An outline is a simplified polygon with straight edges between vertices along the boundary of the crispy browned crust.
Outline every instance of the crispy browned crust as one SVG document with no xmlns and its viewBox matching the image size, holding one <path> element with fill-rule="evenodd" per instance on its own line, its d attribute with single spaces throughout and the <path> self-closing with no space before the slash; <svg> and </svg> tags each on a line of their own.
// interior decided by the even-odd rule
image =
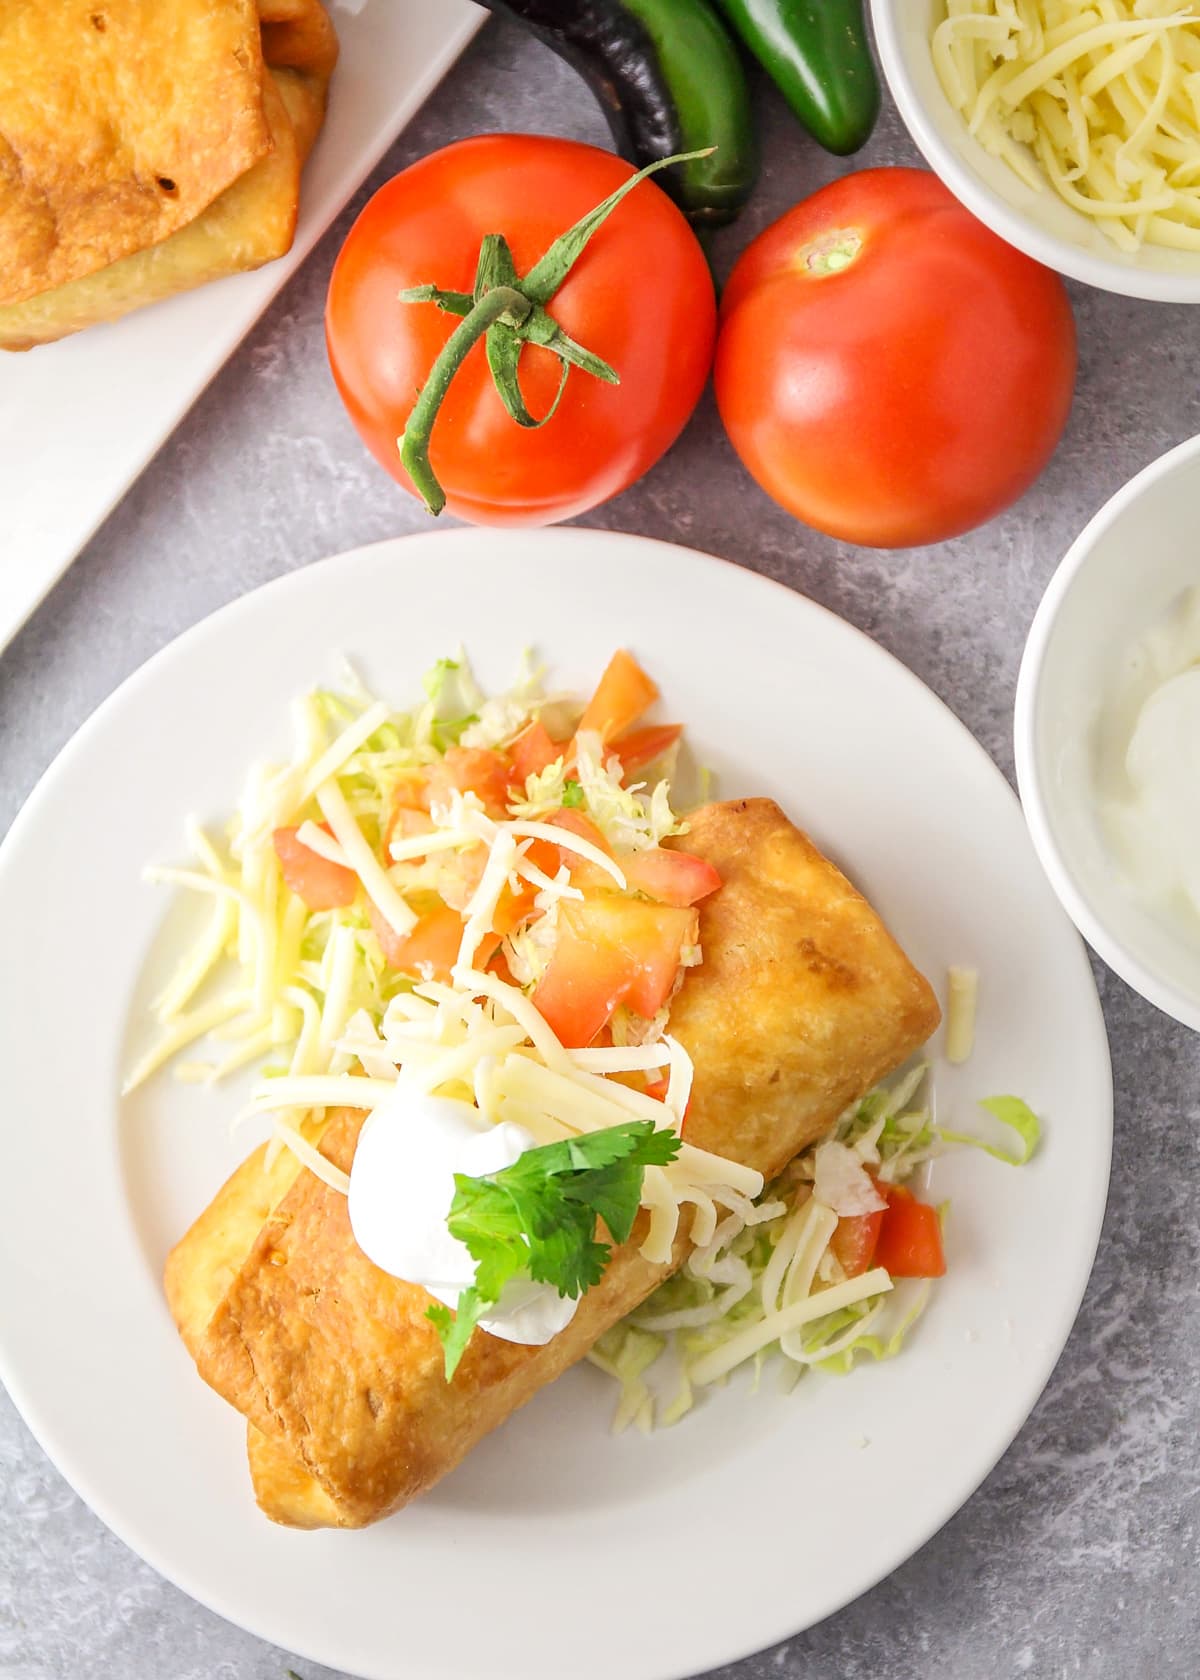
<svg viewBox="0 0 1200 1680">
<path fill-rule="evenodd" d="M 187 224 L 272 147 L 262 104 L 263 65 L 255 0 L 11 0 L 0 9 L 0 301 L 11 304 L 84 275 L 160 241 Z"/>
<path fill-rule="evenodd" d="M 454 1467 L 480 1438 L 591 1348 L 597 1337 L 639 1303 L 684 1257 L 687 1239 L 678 1240 L 671 1265 L 651 1266 L 637 1252 L 643 1229 L 614 1253 L 601 1283 L 585 1295 L 571 1324 L 545 1347 L 520 1347 L 477 1333 L 451 1384 L 444 1381 L 440 1343 L 426 1317 L 427 1293 L 378 1271 L 353 1242 L 344 1197 L 302 1172 L 268 1215 L 195 1350 L 200 1372 L 277 1450 L 268 1457 L 251 1438 L 256 1491 L 267 1514 L 298 1526 L 362 1526 L 400 1507 Z M 938 1023 L 934 997 L 862 897 L 771 802 L 755 800 L 709 807 L 696 815 L 684 844 L 720 869 L 725 884 L 700 911 L 704 965 L 689 974 L 673 1008 L 672 1024 L 696 1062 L 696 1083 L 686 1134 L 691 1141 L 773 1174 L 831 1124 L 847 1103 L 910 1055 Z M 333 1119 L 320 1147 L 347 1171 L 363 1117 L 348 1110 Z"/>
<path fill-rule="evenodd" d="M 237 1276 L 269 1214 L 295 1182 L 301 1170 L 298 1160 L 289 1150 L 280 1151 L 270 1169 L 266 1167 L 267 1145 L 260 1146 L 237 1168 L 169 1254 L 164 1271 L 164 1289 L 173 1318 L 187 1348 L 196 1358 L 213 1315 Z"/>
<path fill-rule="evenodd" d="M 260 49 L 257 8 L 250 4 L 250 47 L 237 49 L 252 65 L 253 112 L 263 140 L 253 153 L 236 152 L 237 164 L 220 176 L 203 162 L 203 133 L 195 136 L 200 151 L 146 183 L 139 178 L 132 201 L 138 210 L 151 188 L 174 212 L 151 226 L 145 215 L 122 226 L 115 210 L 110 213 L 107 242 L 92 245 L 93 261 L 67 263 L 63 246 L 55 246 L 40 270 L 37 265 L 38 242 L 27 232 L 20 241 L 20 284 L 5 284 L 5 223 L 27 225 L 32 215 L 26 200 L 42 204 L 33 182 L 7 177 L 0 100 L 0 349 L 29 349 L 226 275 L 253 269 L 287 252 L 294 238 L 302 167 L 323 122 L 329 77 L 337 55 L 336 36 L 319 0 L 263 0 L 263 35 Z M 115 0 L 108 6 L 84 5 L 84 23 L 93 12 L 107 19 L 101 42 L 124 36 L 129 15 L 141 11 L 141 0 Z M 241 12 L 243 0 L 186 0 L 213 15 Z M 189 49 L 156 67 L 159 77 L 175 76 L 179 62 L 192 63 Z M 112 91 L 103 86 L 91 91 L 100 103 L 87 119 L 102 126 L 108 121 L 102 99 Z M 207 122 L 222 116 L 217 89 L 205 106 Z M 233 116 L 227 100 L 224 115 L 236 137 L 248 124 Z M 166 52 L 169 44 L 156 37 L 142 49 Z M 0 6 L 0 51 L 3 47 L 6 11 Z M 156 184 L 159 178 L 173 182 L 169 195 Z M 161 0 L 163 13 L 184 0 Z M 135 168 L 135 152 L 125 155 L 126 167 Z M 149 95 L 157 98 L 152 74 Z M 217 184 L 202 192 L 199 182 Z"/>
<path fill-rule="evenodd" d="M 263 1435 L 251 1422 L 246 1427 L 248 1465 L 256 1500 L 261 1510 L 273 1521 L 284 1526 L 311 1530 L 326 1527 L 347 1527 L 343 1512 L 334 1500 L 286 1449 L 280 1440 Z"/>
<path fill-rule="evenodd" d="M 695 1079 L 686 1132 L 689 1141 L 719 1153 L 732 1153 L 771 1176 L 829 1127 L 846 1105 L 898 1065 L 932 1034 L 941 1016 L 934 994 L 863 896 L 770 799 L 748 799 L 709 805 L 694 814 L 679 845 L 714 864 L 724 887 L 701 907 L 702 965 L 688 976 L 672 1007 L 670 1027 L 694 1059 Z"/>
</svg>

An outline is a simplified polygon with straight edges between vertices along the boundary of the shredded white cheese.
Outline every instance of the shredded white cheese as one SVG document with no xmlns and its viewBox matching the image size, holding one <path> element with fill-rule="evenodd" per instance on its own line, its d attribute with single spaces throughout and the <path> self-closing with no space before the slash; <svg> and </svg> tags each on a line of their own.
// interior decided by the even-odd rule
<svg viewBox="0 0 1200 1680">
<path fill-rule="evenodd" d="M 945 1052 L 948 1061 L 955 1065 L 965 1063 L 970 1057 L 974 1044 L 978 991 L 978 971 L 973 968 L 951 966 L 948 971 Z"/>
<path fill-rule="evenodd" d="M 416 924 L 417 917 L 401 896 L 374 855 L 352 814 L 341 790 L 334 781 L 327 781 L 316 791 L 317 802 L 344 854 L 348 867 L 352 868 L 375 906 L 397 935 L 406 936 Z"/>
<path fill-rule="evenodd" d="M 932 57 L 944 92 L 986 150 L 1004 159 L 1033 190 L 1043 190 L 1047 180 L 1065 203 L 1092 219 L 1119 248 L 1132 253 L 1145 243 L 1200 251 L 1200 18 L 1195 10 L 1171 0 L 943 0 L 942 17 L 932 37 Z"/>
</svg>

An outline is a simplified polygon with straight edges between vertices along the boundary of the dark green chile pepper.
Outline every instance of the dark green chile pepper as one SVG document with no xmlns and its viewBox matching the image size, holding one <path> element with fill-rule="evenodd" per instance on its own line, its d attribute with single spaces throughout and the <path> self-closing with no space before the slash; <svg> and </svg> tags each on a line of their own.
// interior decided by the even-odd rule
<svg viewBox="0 0 1200 1680">
<path fill-rule="evenodd" d="M 873 130 L 880 107 L 879 83 L 866 35 L 862 0 L 719 0 L 720 6 L 742 40 L 763 65 L 804 127 L 832 154 L 847 155 L 863 146 Z"/>
<path fill-rule="evenodd" d="M 681 152 L 716 147 L 712 154 L 666 170 L 660 180 L 695 225 L 718 225 L 732 220 L 746 202 L 758 176 L 758 154 L 749 89 L 738 51 L 709 0 L 482 0 L 492 10 L 522 23 L 576 68 L 594 91 L 608 120 L 618 151 L 640 167 Z"/>
</svg>

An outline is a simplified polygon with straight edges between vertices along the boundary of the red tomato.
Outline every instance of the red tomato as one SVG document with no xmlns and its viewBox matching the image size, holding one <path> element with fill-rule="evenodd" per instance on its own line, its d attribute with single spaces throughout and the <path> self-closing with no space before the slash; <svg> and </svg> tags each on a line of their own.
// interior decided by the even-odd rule
<svg viewBox="0 0 1200 1680">
<path fill-rule="evenodd" d="M 590 1043 L 622 1002 L 638 1013 L 650 1018 L 664 1005 L 676 981 L 683 945 L 696 939 L 696 912 L 648 904 L 613 896 L 563 904 L 560 910 L 558 939 L 551 962 L 533 994 L 533 1002 L 564 1043 L 575 1048 Z"/>
<path fill-rule="evenodd" d="M 554 741 L 540 720 L 535 720 L 512 742 L 509 750 L 512 766 L 514 782 L 523 790 L 528 776 L 538 774 L 563 755 L 564 745 Z"/>
<path fill-rule="evenodd" d="M 534 914 L 537 889 L 531 886 L 515 895 L 506 887 L 500 895 L 493 918 L 493 931 L 502 936 L 511 933 Z"/>
<path fill-rule="evenodd" d="M 919 1201 L 904 1186 L 877 1186 L 889 1204 L 883 1215 L 873 1259 L 875 1265 L 883 1267 L 894 1277 L 934 1278 L 944 1275 L 946 1268 L 939 1219 L 935 1208 Z"/>
<path fill-rule="evenodd" d="M 538 837 L 530 843 L 526 855 L 529 861 L 552 879 L 564 864 L 571 873 L 576 885 L 583 887 L 616 887 L 612 877 L 575 851 Z M 606 855 L 611 855 L 611 849 L 597 825 L 580 810 L 564 807 L 540 819 L 546 825 L 563 829 L 589 842 Z"/>
<path fill-rule="evenodd" d="M 435 826 L 429 814 L 424 810 L 398 802 L 394 795 L 386 825 L 383 849 L 386 863 L 390 861 L 390 846 L 393 839 L 408 839 L 433 833 Z M 412 782 L 404 783 L 406 794 L 414 791 Z M 422 791 L 425 785 L 422 777 L 421 785 Z"/>
<path fill-rule="evenodd" d="M 569 807 L 563 807 L 542 819 L 547 825 L 560 828 L 589 843 L 606 855 L 611 855 L 611 849 L 599 827 L 581 810 Z M 568 862 L 579 854 L 567 850 L 565 854 Z"/>
<path fill-rule="evenodd" d="M 830 1247 L 848 1277 L 856 1277 L 869 1269 L 874 1259 L 885 1210 L 881 1209 L 868 1214 L 840 1217 L 830 1242 Z"/>
<path fill-rule="evenodd" d="M 296 827 L 275 829 L 273 842 L 285 883 L 311 910 L 318 911 L 346 907 L 353 903 L 358 887 L 357 877 L 353 871 L 326 859 L 298 841 Z M 321 824 L 326 833 L 332 833 L 327 824 Z"/>
<path fill-rule="evenodd" d="M 428 805 L 447 805 L 454 790 L 464 793 L 475 792 L 490 816 L 503 819 L 507 814 L 507 795 L 512 776 L 512 766 L 507 756 L 494 749 L 456 747 L 449 748 L 443 759 L 429 769 L 427 785 Z"/>
<path fill-rule="evenodd" d="M 720 875 L 710 863 L 688 853 L 660 848 L 649 848 L 621 860 L 628 886 L 664 904 L 684 907 L 693 905 L 719 888 L 722 884 Z"/>
<path fill-rule="evenodd" d="M 472 348 L 453 381 L 432 430 L 430 459 L 453 515 L 482 524 L 543 524 L 576 516 L 623 490 L 643 474 L 675 440 L 694 408 L 707 378 L 716 329 L 712 279 L 701 248 L 680 212 L 651 180 L 639 185 L 601 227 L 546 307 L 565 332 L 616 369 L 621 383 L 612 385 L 573 369 L 557 412 L 541 430 L 522 429 L 507 415 L 490 375 L 482 341 Z M 398 292 L 427 283 L 471 293 L 483 236 L 504 234 L 519 274 L 526 274 L 559 236 L 630 177 L 633 167 L 611 154 L 573 141 L 530 135 L 492 135 L 461 141 L 418 161 L 379 189 L 353 225 L 333 270 L 326 311 L 327 342 L 334 379 L 355 427 L 384 468 L 411 491 L 396 447 L 418 392 L 458 320 L 430 303 L 400 303 Z M 550 410 L 562 366 L 553 354 L 534 345 L 521 354 L 520 382 L 527 405 L 538 417 Z"/>
<path fill-rule="evenodd" d="M 623 779 L 627 780 L 632 774 L 663 757 L 681 736 L 683 726 L 678 724 L 647 725 L 632 731 L 610 744 L 610 754 L 617 757 L 622 765 Z"/>
<path fill-rule="evenodd" d="M 618 948 L 597 943 L 575 929 L 566 913 L 560 913 L 560 928 L 553 958 L 532 995 L 532 1002 L 565 1046 L 581 1049 L 592 1042 L 626 996 L 631 980 L 629 957 Z"/>
<path fill-rule="evenodd" d="M 989 520 L 1021 495 L 1040 474 L 1058 442 L 1070 410 L 1076 367 L 1075 329 L 1062 281 L 984 228 L 928 171 L 885 167 L 840 178 L 791 210 L 756 239 L 737 262 L 723 296 L 714 385 L 722 419 L 737 453 L 764 490 L 796 517 L 836 538 L 865 545 L 899 547 L 939 542 Z"/>
<path fill-rule="evenodd" d="M 587 731 L 598 733 L 605 742 L 625 733 L 658 696 L 658 688 L 627 651 L 620 648 L 612 657 L 577 726 L 577 733 Z"/>
<path fill-rule="evenodd" d="M 406 937 L 397 934 L 372 902 L 368 902 L 368 914 L 387 963 L 396 970 L 425 979 L 448 980 L 461 942 L 464 922 L 458 912 L 445 906 L 440 906 L 420 917 L 411 932 Z"/>
</svg>

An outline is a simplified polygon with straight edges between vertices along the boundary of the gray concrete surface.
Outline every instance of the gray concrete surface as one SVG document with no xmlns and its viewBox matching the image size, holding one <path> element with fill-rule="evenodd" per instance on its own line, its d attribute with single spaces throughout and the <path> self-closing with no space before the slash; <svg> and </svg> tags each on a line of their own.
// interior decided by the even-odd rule
<svg viewBox="0 0 1200 1680">
<path fill-rule="evenodd" d="M 1117 1138 L 1111 1199 L 1096 1270 L 1069 1347 L 1034 1416 L 982 1489 L 926 1548 L 874 1591 L 823 1625 L 725 1671 L 737 1680 L 996 1680 L 1009 1676 L 1179 1680 L 1200 1673 L 1196 1591 L 1200 1416 L 1200 1301 L 1197 1294 L 1200 1043 L 1097 968 L 1116 1070 Z M 65 740 L 125 675 L 187 626 L 242 591 L 328 553 L 425 525 L 425 516 L 370 462 L 344 417 L 326 370 L 320 319 L 329 268 L 352 216 L 372 187 L 414 158 L 461 135 L 493 129 L 539 129 L 604 142 L 603 125 L 569 71 L 510 28 L 489 26 L 0 663 L 0 831 Z M 659 468 L 587 523 L 690 542 L 782 580 L 818 599 L 886 645 L 949 702 L 1011 776 L 1010 719 L 1024 633 L 1055 562 L 1089 515 L 1135 470 L 1200 428 L 1197 358 L 1200 314 L 1076 290 L 1082 362 L 1074 418 L 1048 473 L 1022 503 L 979 533 L 929 551 L 892 554 L 849 551 L 800 529 L 740 472 L 709 401 Z M 335 1677 L 238 1631 L 169 1587 L 107 1532 L 44 1459 L 9 1403 L 0 1395 L 0 1674 L 7 1680 L 281 1680 L 289 1663 L 307 1680 Z M 799 134 L 770 91 L 762 89 L 766 175 L 749 213 L 716 246 L 723 273 L 746 238 L 839 169 Z M 916 161 L 899 121 L 889 109 L 863 163 Z"/>
</svg>

